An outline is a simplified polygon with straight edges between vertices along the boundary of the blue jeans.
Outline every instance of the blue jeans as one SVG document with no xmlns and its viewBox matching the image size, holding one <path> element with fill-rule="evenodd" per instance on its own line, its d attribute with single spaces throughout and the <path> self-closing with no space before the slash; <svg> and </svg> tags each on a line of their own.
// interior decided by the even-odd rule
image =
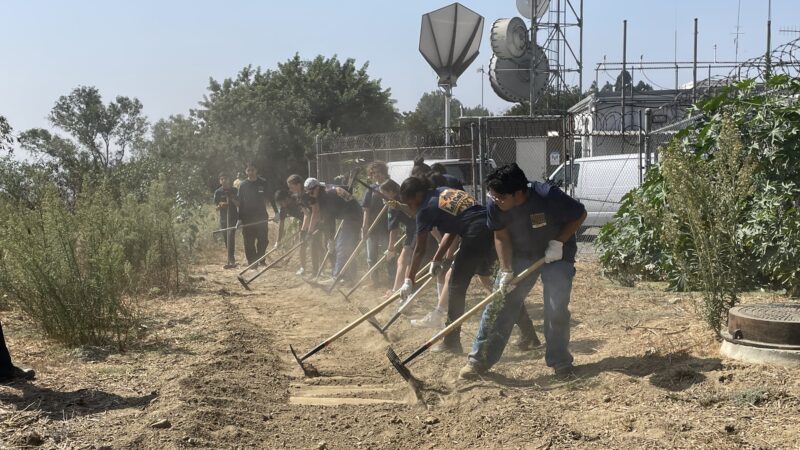
<svg viewBox="0 0 800 450">
<path fill-rule="evenodd" d="M 568 307 L 575 270 L 573 262 L 561 260 L 544 265 L 539 273 L 534 273 L 523 281 L 502 300 L 495 301 L 486 306 L 482 315 L 479 329 L 469 359 L 471 363 L 486 371 L 499 361 L 510 336 L 514 323 L 518 318 L 525 299 L 540 275 L 543 283 L 544 334 L 546 342 L 545 361 L 548 367 L 558 369 L 571 365 L 574 360 L 568 349 L 570 334 L 569 322 L 570 314 Z M 515 273 L 519 273 L 532 264 L 535 260 L 524 258 L 514 258 L 512 265 Z"/>
<path fill-rule="evenodd" d="M 366 244 L 368 268 L 372 268 L 383 255 L 387 248 L 388 237 L 388 233 L 377 231 L 367 238 Z M 392 284 L 394 281 L 394 274 L 393 265 L 387 263 L 387 272 L 386 270 L 387 277 L 381 275 L 377 269 L 371 276 L 373 283 L 381 283 L 385 284 L 382 279 L 388 278 Z"/>
<path fill-rule="evenodd" d="M 334 268 L 332 274 L 334 278 L 338 276 L 344 265 L 349 258 L 353 253 L 359 241 L 360 225 L 358 222 L 345 221 L 342 225 L 339 235 L 335 242 L 335 257 Z"/>
</svg>

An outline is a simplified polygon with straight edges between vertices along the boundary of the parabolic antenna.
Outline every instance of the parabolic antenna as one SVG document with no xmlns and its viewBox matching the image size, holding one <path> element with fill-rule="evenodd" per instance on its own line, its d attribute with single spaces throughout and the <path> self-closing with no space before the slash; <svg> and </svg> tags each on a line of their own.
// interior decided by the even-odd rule
<svg viewBox="0 0 800 450">
<path fill-rule="evenodd" d="M 549 73 L 549 63 L 545 54 L 541 47 L 530 47 L 523 57 L 512 59 L 499 59 L 495 53 L 490 59 L 489 72 L 490 84 L 497 95 L 506 101 L 519 103 L 529 101 L 532 89 L 534 97 L 541 95 L 547 84 Z M 534 57 L 536 59 L 535 76 L 532 88 L 530 82 L 530 69 L 531 61 Z"/>
<path fill-rule="evenodd" d="M 531 14 L 532 6 L 534 0 L 517 0 L 516 2 L 517 8 L 521 15 L 528 19 L 532 19 Z M 536 0 L 536 9 L 537 7 L 536 15 L 537 19 L 542 18 L 547 11 L 549 6 L 549 0 Z"/>
<path fill-rule="evenodd" d="M 518 58 L 522 57 L 528 48 L 529 39 L 527 26 L 522 19 L 515 17 L 510 19 L 498 19 L 493 23 L 491 31 L 491 44 L 494 54 L 501 59 Z"/>
<path fill-rule="evenodd" d="M 483 30 L 484 18 L 473 11 L 458 3 L 454 3 L 450 5 L 423 15 L 422 19 L 419 49 L 423 56 L 439 76 L 439 85 L 455 86 L 457 79 L 477 57 Z"/>
</svg>

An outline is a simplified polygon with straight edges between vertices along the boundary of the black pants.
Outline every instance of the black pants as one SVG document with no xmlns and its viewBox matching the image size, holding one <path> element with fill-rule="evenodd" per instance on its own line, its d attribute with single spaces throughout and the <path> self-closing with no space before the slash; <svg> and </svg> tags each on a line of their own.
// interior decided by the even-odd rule
<svg viewBox="0 0 800 450">
<path fill-rule="evenodd" d="M 0 376 L 9 375 L 13 373 L 13 366 L 9 352 L 5 342 L 3 333 L 2 328 L 2 324 L 0 324 Z"/>
<path fill-rule="evenodd" d="M 267 224 L 260 224 L 247 226 L 247 224 L 243 224 L 242 232 L 245 254 L 249 265 L 251 264 L 263 256 L 267 248 L 269 242 L 268 237 L 268 229 Z"/>
<path fill-rule="evenodd" d="M 466 308 L 465 304 L 466 292 L 474 275 L 491 276 L 496 255 L 493 245 L 492 233 L 487 231 L 487 233 L 482 233 L 475 237 L 462 237 L 460 248 L 454 259 L 449 284 L 448 300 L 447 323 L 449 325 L 464 314 Z M 523 336 L 530 336 L 535 334 L 534 326 L 523 303 L 516 322 Z M 450 344 L 460 342 L 460 327 L 445 337 L 445 343 Z"/>
</svg>

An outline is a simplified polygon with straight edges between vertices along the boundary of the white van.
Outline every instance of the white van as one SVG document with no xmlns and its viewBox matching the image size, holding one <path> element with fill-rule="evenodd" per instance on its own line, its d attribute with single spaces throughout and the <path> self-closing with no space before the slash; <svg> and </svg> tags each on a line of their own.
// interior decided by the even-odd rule
<svg viewBox="0 0 800 450">
<path fill-rule="evenodd" d="M 434 159 L 430 160 L 425 160 L 425 164 L 430 165 L 437 163 L 443 164 L 448 174 L 455 177 L 463 182 L 465 191 L 469 192 L 472 196 L 477 196 L 473 190 L 472 161 L 468 159 L 447 159 L 437 160 Z M 406 178 L 411 176 L 414 163 L 413 159 L 412 160 L 387 162 L 389 177 L 400 185 Z M 496 167 L 495 161 L 489 159 L 484 169 L 484 176 Z"/>
<path fill-rule="evenodd" d="M 582 227 L 599 227 L 610 221 L 619 208 L 623 196 L 639 186 L 640 155 L 636 153 L 593 157 L 579 158 L 574 159 L 573 177 L 576 182 L 571 183 L 569 162 L 561 165 L 547 178 L 550 182 L 568 192 L 571 186 L 575 188 L 573 197 L 579 201 L 587 208 L 587 218 Z"/>
</svg>

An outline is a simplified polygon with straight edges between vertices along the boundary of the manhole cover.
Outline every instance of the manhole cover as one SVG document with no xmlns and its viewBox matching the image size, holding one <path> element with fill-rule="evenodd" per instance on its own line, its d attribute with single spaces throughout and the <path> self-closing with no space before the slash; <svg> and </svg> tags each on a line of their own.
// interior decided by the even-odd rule
<svg viewBox="0 0 800 450">
<path fill-rule="evenodd" d="M 731 308 L 729 312 L 727 333 L 723 331 L 723 337 L 736 344 L 788 350 L 800 350 L 800 304 L 769 304 L 767 305 L 745 305 Z"/>
</svg>

